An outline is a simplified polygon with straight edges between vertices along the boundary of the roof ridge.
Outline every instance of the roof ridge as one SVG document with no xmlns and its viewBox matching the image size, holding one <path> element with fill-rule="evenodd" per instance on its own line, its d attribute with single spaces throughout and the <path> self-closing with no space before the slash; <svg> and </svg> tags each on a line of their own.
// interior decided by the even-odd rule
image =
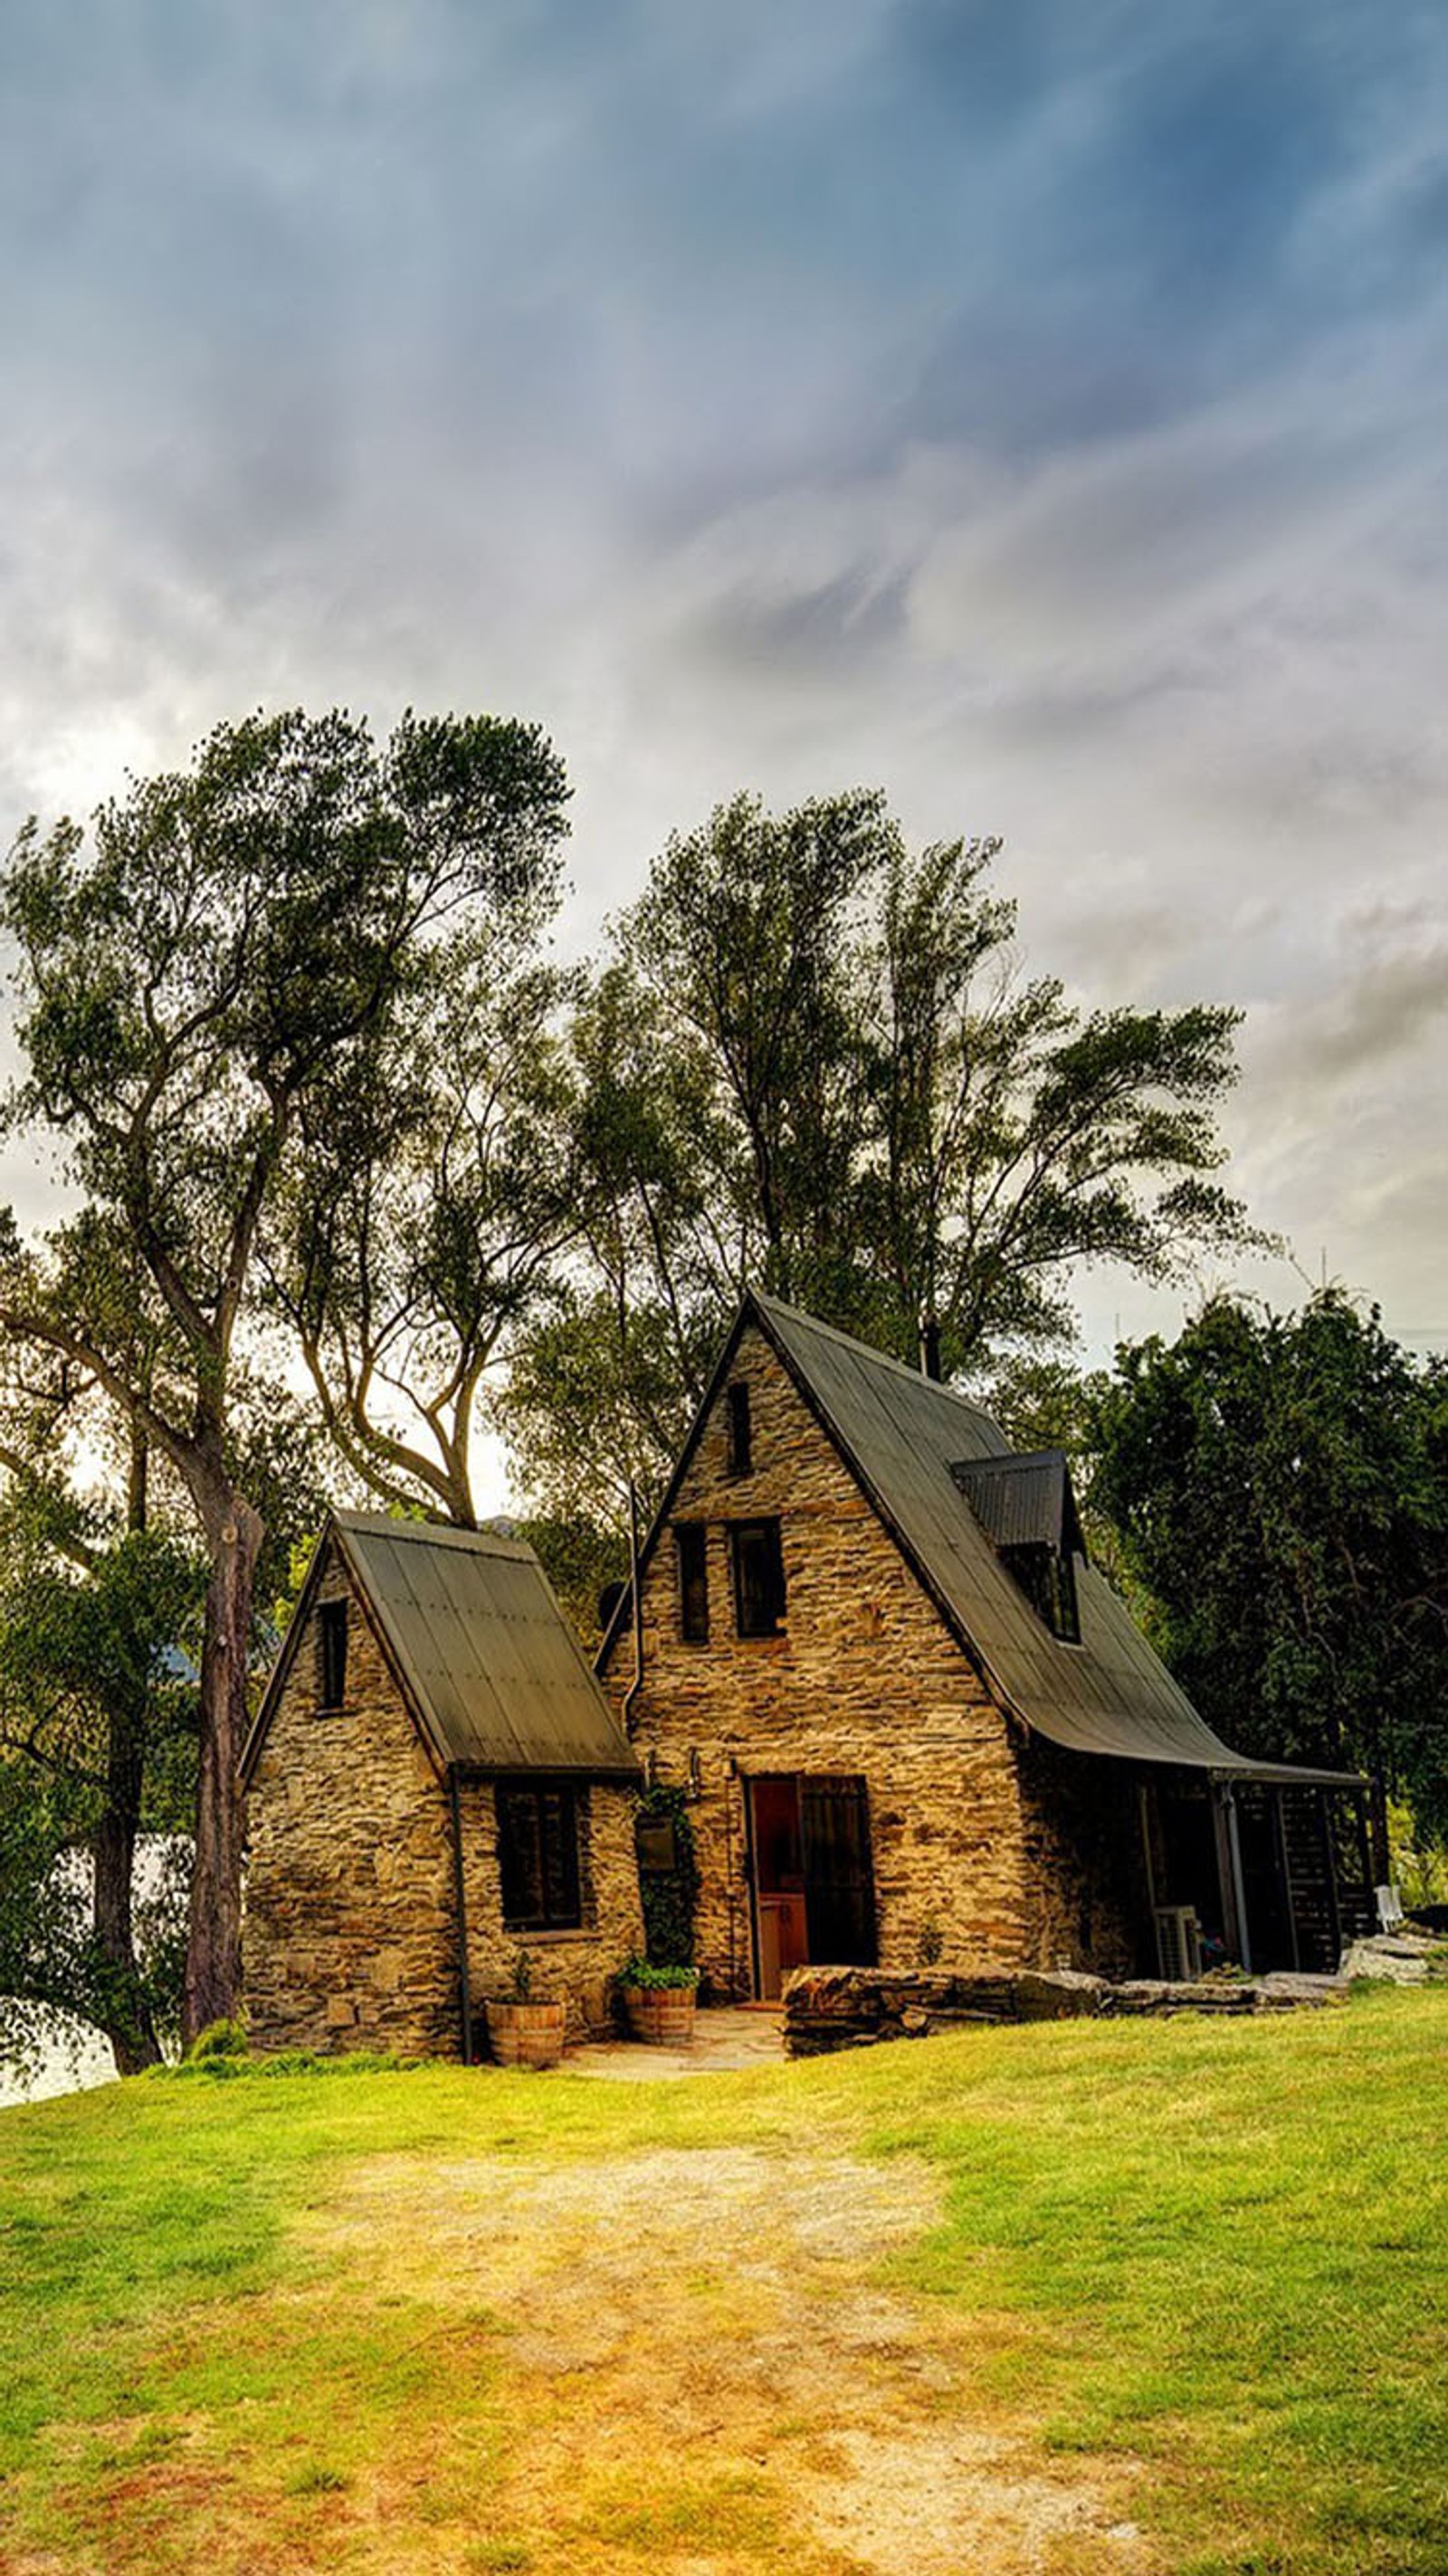
<svg viewBox="0 0 1448 2576">
<path fill-rule="evenodd" d="M 756 1288 L 749 1293 L 757 1305 L 766 1311 L 783 1317 L 850 1350 L 882 1368 L 897 1373 L 914 1387 L 921 1387 L 988 1422 L 999 1432 L 1000 1426 L 984 1407 L 947 1381 L 933 1378 L 855 1335 L 827 1323 L 783 1299 Z"/>
<path fill-rule="evenodd" d="M 381 1513 L 338 1510 L 329 1513 L 331 1524 L 348 1535 L 385 1537 L 390 1540 L 455 1548 L 464 1552 L 509 1556 L 522 1559 L 534 1557 L 535 1552 L 526 1541 L 486 1527 L 471 1530 L 454 1523 L 404 1519 Z"/>
</svg>

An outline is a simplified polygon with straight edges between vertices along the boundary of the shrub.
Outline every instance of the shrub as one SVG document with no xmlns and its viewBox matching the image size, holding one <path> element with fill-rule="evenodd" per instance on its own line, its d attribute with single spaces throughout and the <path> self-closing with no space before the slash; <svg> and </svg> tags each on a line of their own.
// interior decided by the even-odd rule
<svg viewBox="0 0 1448 2576">
<path fill-rule="evenodd" d="M 648 1961 L 635 1952 L 624 1964 L 619 1973 L 619 1985 L 646 1991 L 668 1991 L 689 1989 L 697 1985 L 699 1972 L 695 1967 L 681 1963 L 661 1964 Z"/>
</svg>

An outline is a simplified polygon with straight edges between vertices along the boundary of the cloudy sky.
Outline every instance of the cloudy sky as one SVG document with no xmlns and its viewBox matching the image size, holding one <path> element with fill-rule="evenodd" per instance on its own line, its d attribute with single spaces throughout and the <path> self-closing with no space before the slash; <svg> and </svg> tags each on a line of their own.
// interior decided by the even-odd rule
<svg viewBox="0 0 1448 2576">
<path fill-rule="evenodd" d="M 745 783 L 776 804 L 857 782 L 882 784 L 914 838 L 999 830 L 1029 960 L 1095 1001 L 1234 1000 L 1249 1013 L 1229 1127 L 1236 1184 L 1301 1260 L 1381 1299 L 1391 1330 L 1448 1348 L 1441 1099 L 1448 1062 L 1448 893 L 1441 828 L 1448 771 L 1448 14 L 1432 0 L 359 0 L 7 0 L 0 17 L 4 401 L 0 409 L 0 819 L 85 809 L 123 773 L 177 763 L 213 721 L 263 703 L 489 708 L 542 720 L 574 778 L 575 937 L 633 891 L 661 839 Z M 1084 1298 L 1091 1344 L 1181 1311 L 1103 1279 Z M 1285 1262 L 1253 1276 L 1281 1304 L 1302 1290 Z"/>
</svg>

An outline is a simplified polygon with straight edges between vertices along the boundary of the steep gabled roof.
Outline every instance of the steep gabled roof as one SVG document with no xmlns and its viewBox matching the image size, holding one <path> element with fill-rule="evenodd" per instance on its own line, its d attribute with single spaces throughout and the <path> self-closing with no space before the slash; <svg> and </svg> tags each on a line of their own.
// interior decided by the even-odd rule
<svg viewBox="0 0 1448 2576">
<path fill-rule="evenodd" d="M 982 1495 L 1014 1455 L 996 1423 L 959 1393 L 758 1291 L 745 1299 L 667 1497 L 648 1539 L 647 1557 L 667 1519 L 703 1422 L 747 1324 L 755 1322 L 1000 1704 L 1037 1733 L 1071 1750 L 1269 1781 L 1344 1784 L 1354 1776 L 1258 1762 L 1233 1751 L 1208 1727 L 1156 1655 L 1116 1592 L 1080 1557 L 1075 1566 L 1081 1642 L 1059 1641 L 1036 1615 L 1001 1558 L 987 1523 L 966 1496 L 973 1466 L 983 1465 Z M 1066 1525 L 1069 1487 L 1033 1460 L 1020 1460 L 1034 1472 L 1034 1505 L 1046 1509 L 1054 1495 Z M 600 1652 L 600 1666 L 629 1615 L 622 1602 Z"/>
<path fill-rule="evenodd" d="M 420 1731 L 439 1766 L 483 1773 L 562 1772 L 581 1777 L 637 1777 L 637 1764 L 531 1550 L 521 1541 L 487 1530 L 477 1532 L 340 1511 L 328 1522 L 242 1759 L 244 1779 L 254 1766 L 311 1608 L 329 1538 L 334 1540 Z"/>
</svg>

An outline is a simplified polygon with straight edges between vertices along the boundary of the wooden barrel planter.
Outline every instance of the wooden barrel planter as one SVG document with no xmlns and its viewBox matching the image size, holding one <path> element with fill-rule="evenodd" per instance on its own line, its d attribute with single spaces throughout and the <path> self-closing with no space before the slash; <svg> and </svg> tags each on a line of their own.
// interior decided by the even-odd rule
<svg viewBox="0 0 1448 2576">
<path fill-rule="evenodd" d="M 503 2066 L 526 2066 L 538 2069 L 557 2067 L 563 2053 L 567 2006 L 563 2000 L 486 2000 L 485 2011 L 489 2043 L 494 2061 Z"/>
<path fill-rule="evenodd" d="M 696 1982 L 685 1985 L 649 1986 L 622 1984 L 620 1990 L 631 2037 L 652 2044 L 681 2047 L 691 2044 L 695 2030 Z"/>
</svg>

